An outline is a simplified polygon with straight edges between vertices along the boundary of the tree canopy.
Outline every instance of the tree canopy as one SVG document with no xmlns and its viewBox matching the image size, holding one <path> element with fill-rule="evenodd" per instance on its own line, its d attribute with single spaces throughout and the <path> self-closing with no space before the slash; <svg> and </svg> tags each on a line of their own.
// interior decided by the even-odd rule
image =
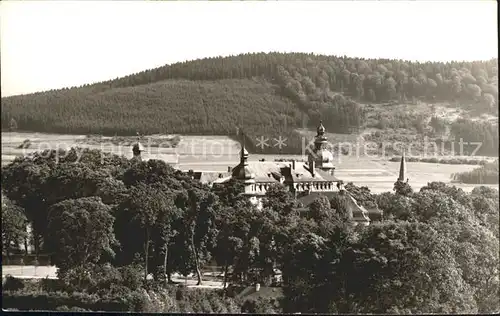
<svg viewBox="0 0 500 316">
<path fill-rule="evenodd" d="M 283 185 L 273 185 L 262 200 L 262 208 L 258 209 L 242 193 L 241 183 L 230 181 L 228 187 L 203 185 L 192 178 L 190 174 L 175 170 L 163 162 L 155 160 L 134 162 L 87 149 L 79 161 L 69 158 L 55 161 L 54 155 L 37 155 L 18 159 L 2 168 L 2 186 L 6 200 L 2 207 L 2 232 L 4 251 L 13 250 L 25 236 L 27 223 L 31 225 L 41 252 L 50 252 L 65 284 L 89 293 L 121 293 L 125 288 L 150 287 L 148 276 L 152 274 L 155 286 L 166 287 L 175 272 L 185 275 L 196 274 L 199 285 L 204 281 L 203 270 L 214 261 L 223 267 L 225 283 L 240 285 L 262 284 L 268 286 L 277 285 L 276 270 L 282 271 L 283 300 L 280 304 L 284 312 L 321 313 L 487 313 L 498 311 L 499 213 L 498 190 L 479 186 L 470 193 L 440 182 L 430 183 L 416 193 L 407 182 L 403 190 L 373 195 L 368 188 L 347 184 L 346 189 L 364 205 L 376 205 L 384 212 L 383 219 L 373 221 L 368 227 L 353 226 L 344 212 L 345 192 L 330 200 L 321 196 L 305 209 Z"/>
</svg>

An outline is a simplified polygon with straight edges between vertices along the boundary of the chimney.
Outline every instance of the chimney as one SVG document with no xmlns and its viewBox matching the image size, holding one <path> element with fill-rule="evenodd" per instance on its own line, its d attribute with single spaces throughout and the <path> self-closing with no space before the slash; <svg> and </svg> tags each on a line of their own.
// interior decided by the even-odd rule
<svg viewBox="0 0 500 316">
<path fill-rule="evenodd" d="M 296 159 L 292 160 L 292 169 L 295 170 L 296 166 L 296 161 L 294 160 Z"/>
<path fill-rule="evenodd" d="M 314 178 L 315 174 L 315 163 L 312 159 L 309 164 L 310 164 L 309 167 L 311 174 Z"/>
<path fill-rule="evenodd" d="M 228 166 L 228 173 L 232 172 L 232 167 L 230 166 Z"/>
</svg>

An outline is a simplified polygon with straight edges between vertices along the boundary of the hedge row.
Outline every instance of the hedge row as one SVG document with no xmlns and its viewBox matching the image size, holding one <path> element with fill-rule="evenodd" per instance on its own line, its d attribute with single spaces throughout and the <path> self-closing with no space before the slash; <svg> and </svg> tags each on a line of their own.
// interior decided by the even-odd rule
<svg viewBox="0 0 500 316">
<path fill-rule="evenodd" d="M 70 308 L 76 308 L 94 311 L 120 311 L 125 312 L 129 311 L 138 312 L 142 312 L 147 301 L 146 295 L 138 291 L 132 291 L 125 295 L 120 295 L 104 297 L 97 296 L 99 295 L 75 292 L 70 294 L 63 292 L 38 292 L 32 291 L 28 292 L 16 291 L 3 291 L 2 296 L 2 302 L 3 308 L 25 310 L 31 310 L 54 311 L 64 306 Z"/>
<path fill-rule="evenodd" d="M 38 265 L 42 266 L 51 265 L 51 263 L 50 256 L 45 255 L 41 256 L 38 256 L 38 260 L 36 259 L 36 255 L 14 254 L 12 254 L 8 256 L 2 256 L 2 264 L 5 265 Z"/>
<path fill-rule="evenodd" d="M 484 165 L 488 163 L 488 161 L 486 160 L 470 159 L 462 158 L 442 159 L 434 158 L 436 157 L 430 158 L 408 157 L 406 159 L 407 162 L 419 162 L 430 163 L 451 164 L 456 165 L 460 164 L 479 165 Z M 400 162 L 401 158 L 399 157 L 393 157 L 388 161 L 395 162 Z"/>
<path fill-rule="evenodd" d="M 279 311 L 266 300 L 259 300 L 259 302 L 249 302 L 224 296 L 222 290 L 190 289 L 180 286 L 159 287 L 158 285 L 146 284 L 145 288 L 131 289 L 117 285 L 106 291 L 91 294 L 86 292 L 71 292 L 66 289 L 60 280 L 25 280 L 7 276 L 3 283 L 3 309 L 28 310 L 57 311 L 108 311 L 131 312 L 176 313 L 238 313 L 248 311 Z"/>
<path fill-rule="evenodd" d="M 140 289 L 124 294 L 116 294 L 100 296 L 96 294 L 91 294 L 78 292 L 68 293 L 64 292 L 26 291 L 3 291 L 2 303 L 4 309 L 53 311 L 84 311 L 148 312 L 163 313 L 175 312 L 180 313 L 239 313 L 245 311 L 265 311 L 276 310 L 264 307 L 269 302 L 239 302 L 233 298 L 223 297 L 213 290 L 199 291 L 188 290 L 183 295 L 180 290 L 173 294 L 163 290 L 157 291 L 147 291 Z"/>
<path fill-rule="evenodd" d="M 461 182 L 471 184 L 499 184 L 499 163 L 498 159 L 493 162 L 486 164 L 471 171 L 453 174 L 454 180 L 458 180 Z"/>
</svg>

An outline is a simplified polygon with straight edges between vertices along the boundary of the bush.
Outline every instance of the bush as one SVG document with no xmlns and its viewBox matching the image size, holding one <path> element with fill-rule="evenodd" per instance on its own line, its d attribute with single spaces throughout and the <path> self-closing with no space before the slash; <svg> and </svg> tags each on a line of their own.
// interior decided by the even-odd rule
<svg viewBox="0 0 500 316">
<path fill-rule="evenodd" d="M 438 163 L 439 161 L 438 159 L 433 157 L 434 158 L 423 158 L 419 161 L 421 162 L 432 163 Z"/>
<path fill-rule="evenodd" d="M 223 297 L 224 291 L 220 290 L 190 289 L 183 286 L 169 286 L 147 291 L 142 288 L 132 290 L 122 284 L 108 283 L 115 277 L 112 273 L 108 276 L 101 275 L 102 280 L 95 279 L 94 288 L 90 288 L 87 292 L 74 291 L 60 280 L 41 279 L 34 282 L 17 279 L 10 276 L 4 279 L 3 294 L 3 302 L 4 308 L 24 310 L 69 311 L 92 311 L 145 312 L 166 313 L 177 312 L 216 313 L 240 313 L 242 304 L 231 297 Z M 265 313 L 272 313 L 276 312 L 276 307 L 268 307 L 268 303 L 259 301 L 255 306 L 248 302 L 246 310 L 254 310 Z"/>
<path fill-rule="evenodd" d="M 248 313 L 269 314 L 282 313 L 281 303 L 278 299 L 274 298 L 264 298 L 260 297 L 256 299 L 249 299 L 245 300 L 241 307 L 241 313 Z"/>
<path fill-rule="evenodd" d="M 89 310 L 82 308 L 74 306 L 74 307 L 69 308 L 68 306 L 64 305 L 56 308 L 56 311 L 62 311 L 66 312 L 68 311 L 81 312 L 85 312 Z"/>
<path fill-rule="evenodd" d="M 4 283 L 3 281 L 2 291 L 16 291 L 24 289 L 25 285 L 23 280 L 16 278 L 10 275 L 7 275 L 5 278 Z"/>
<path fill-rule="evenodd" d="M 452 159 L 445 158 L 439 159 L 435 157 L 430 158 L 408 157 L 406 159 L 407 162 L 417 162 L 430 163 L 451 164 L 456 165 L 460 164 L 479 165 L 485 165 L 489 162 L 486 160 L 469 159 L 461 158 L 450 158 Z M 392 157 L 388 160 L 391 162 L 400 162 L 401 158 L 397 156 L 396 157 Z"/>
<path fill-rule="evenodd" d="M 56 311 L 68 311 L 71 310 L 67 307 L 69 306 L 63 305 L 58 307 L 57 306 Z"/>
<path fill-rule="evenodd" d="M 17 148 L 18 149 L 28 149 L 31 145 L 31 141 L 29 139 L 25 139 Z"/>
<path fill-rule="evenodd" d="M 42 291 L 51 292 L 58 292 L 66 290 L 66 285 L 59 279 L 53 279 L 45 278 L 39 280 L 39 287 Z"/>
<path fill-rule="evenodd" d="M 110 266 L 96 266 L 92 273 L 92 284 L 88 289 L 90 293 L 95 293 L 103 291 L 110 291 L 112 287 L 119 286 L 123 284 L 122 276 L 120 272 L 117 268 Z M 133 288 L 132 286 L 128 288 Z"/>
<path fill-rule="evenodd" d="M 60 281 L 64 286 L 64 290 L 69 292 L 80 291 L 86 291 L 90 293 L 106 293 L 110 292 L 117 293 L 122 293 L 125 291 L 130 291 L 127 289 L 136 289 L 141 288 L 144 284 L 140 272 L 136 266 L 125 266 L 120 268 L 116 268 L 110 265 L 95 265 L 84 268 L 80 267 L 66 270 L 58 271 Z"/>
<path fill-rule="evenodd" d="M 46 278 L 42 279 L 24 279 L 16 278 L 9 275 L 3 278 L 3 291 L 17 291 L 22 290 L 25 292 L 63 292 L 67 290 L 67 286 L 59 279 L 50 279 Z"/>
<path fill-rule="evenodd" d="M 187 289 L 184 285 L 180 285 L 177 290 L 176 293 L 176 300 L 184 300 L 186 299 Z"/>
<path fill-rule="evenodd" d="M 141 287 L 143 284 L 143 278 L 141 268 L 139 265 L 128 265 L 118 268 L 119 272 L 120 271 L 123 284 L 125 286 L 132 289 Z"/>
</svg>

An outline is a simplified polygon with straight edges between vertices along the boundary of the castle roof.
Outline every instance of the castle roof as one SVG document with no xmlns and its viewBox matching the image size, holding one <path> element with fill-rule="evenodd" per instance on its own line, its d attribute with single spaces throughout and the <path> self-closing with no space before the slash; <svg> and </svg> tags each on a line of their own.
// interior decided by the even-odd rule
<svg viewBox="0 0 500 316">
<path fill-rule="evenodd" d="M 347 210 L 350 216 L 355 222 L 362 223 L 369 223 L 372 219 L 379 220 L 381 211 L 377 209 L 372 209 L 368 210 L 362 206 L 358 204 L 354 197 L 346 191 L 344 190 L 344 194 L 347 194 Z M 321 196 L 326 196 L 330 200 L 339 194 L 343 194 L 339 192 L 311 192 L 311 193 L 300 198 L 299 199 L 305 210 L 308 206 Z"/>
<path fill-rule="evenodd" d="M 294 182 L 317 182 L 332 181 L 336 182 L 340 180 L 329 172 L 319 169 L 315 168 L 314 175 L 308 164 L 302 163 L 297 163 L 294 170 L 292 167 L 290 170 L 290 179 Z"/>
<path fill-rule="evenodd" d="M 245 146 L 244 142 L 241 143 L 240 158 L 240 163 L 235 167 L 234 168 L 232 172 L 232 177 L 237 178 L 235 179 L 243 180 L 246 182 L 254 182 L 255 177 L 255 173 L 249 167 L 248 158 L 249 154 L 245 147 Z"/>
<path fill-rule="evenodd" d="M 230 179 L 231 175 L 231 173 L 225 172 L 201 172 L 198 179 L 200 182 L 206 184 L 220 182 L 220 179 Z"/>
</svg>

